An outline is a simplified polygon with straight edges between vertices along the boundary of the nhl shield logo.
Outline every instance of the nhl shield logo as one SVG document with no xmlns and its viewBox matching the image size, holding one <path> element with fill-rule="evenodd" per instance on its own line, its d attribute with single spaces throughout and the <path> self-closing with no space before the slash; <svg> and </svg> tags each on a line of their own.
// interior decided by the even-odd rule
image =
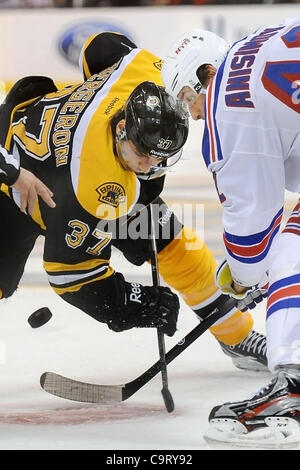
<svg viewBox="0 0 300 470">
<path fill-rule="evenodd" d="M 125 202 L 126 199 L 124 187 L 118 183 L 112 182 L 107 182 L 96 188 L 96 190 L 99 195 L 99 196 L 98 200 L 103 203 L 107 204 L 114 207 L 115 208 L 119 207 L 120 204 Z"/>
</svg>

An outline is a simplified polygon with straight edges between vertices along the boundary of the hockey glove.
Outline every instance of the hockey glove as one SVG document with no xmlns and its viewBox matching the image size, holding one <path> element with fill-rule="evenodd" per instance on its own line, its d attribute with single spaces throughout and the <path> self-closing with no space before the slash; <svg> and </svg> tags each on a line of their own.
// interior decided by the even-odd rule
<svg viewBox="0 0 300 470">
<path fill-rule="evenodd" d="M 234 281 L 228 264 L 225 259 L 220 265 L 216 272 L 216 283 L 222 292 L 238 300 L 236 306 L 239 310 L 244 311 L 255 308 L 255 306 L 263 300 L 267 295 L 267 289 L 258 286 L 258 285 L 246 288 L 245 292 L 239 293 L 235 291 L 234 286 Z"/>
<path fill-rule="evenodd" d="M 129 312 L 135 327 L 153 327 L 160 328 L 163 333 L 169 336 L 173 336 L 176 331 L 176 327 L 179 310 L 179 301 L 177 295 L 172 292 L 168 287 L 163 287 L 143 286 L 137 283 L 131 283 L 125 282 L 126 290 L 126 295 L 124 308 Z"/>
<path fill-rule="evenodd" d="M 125 281 L 124 276 L 120 273 L 116 272 L 107 278 L 97 282 L 85 284 L 80 290 L 72 292 L 68 292 L 61 295 L 63 299 L 90 315 L 98 321 L 106 323 L 111 330 L 118 332 L 124 331 L 133 328 L 148 328 L 153 327 L 160 328 L 163 333 L 169 336 L 175 335 L 176 327 L 179 310 L 179 301 L 177 295 L 172 292 L 168 287 L 163 287 L 143 286 L 137 283 L 130 283 Z"/>
</svg>

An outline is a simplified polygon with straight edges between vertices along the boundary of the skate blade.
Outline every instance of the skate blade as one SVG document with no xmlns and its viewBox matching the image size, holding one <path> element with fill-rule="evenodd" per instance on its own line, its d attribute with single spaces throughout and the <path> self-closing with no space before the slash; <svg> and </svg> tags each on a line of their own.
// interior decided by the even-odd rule
<svg viewBox="0 0 300 470">
<path fill-rule="evenodd" d="M 267 366 L 263 364 L 262 364 L 250 357 L 232 357 L 232 362 L 235 367 L 241 370 L 251 371 L 256 372 L 262 372 L 267 374 L 271 374 Z"/>
<path fill-rule="evenodd" d="M 300 427 L 298 422 L 292 418 L 284 417 L 269 417 L 265 419 L 265 426 L 249 433 L 244 425 L 236 420 L 232 419 L 212 419 L 209 428 L 203 436 L 207 443 L 216 446 L 221 446 L 228 445 L 236 447 L 244 447 L 262 449 L 287 449 L 296 448 L 300 442 Z"/>
</svg>

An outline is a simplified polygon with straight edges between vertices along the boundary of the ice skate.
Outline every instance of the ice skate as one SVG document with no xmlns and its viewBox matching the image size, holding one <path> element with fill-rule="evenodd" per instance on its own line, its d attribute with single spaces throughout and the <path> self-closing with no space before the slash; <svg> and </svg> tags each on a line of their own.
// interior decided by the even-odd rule
<svg viewBox="0 0 300 470">
<path fill-rule="evenodd" d="M 268 372 L 266 353 L 266 337 L 259 333 L 252 330 L 246 338 L 241 342 L 233 346 L 230 346 L 220 342 L 219 343 L 223 351 L 227 356 L 231 357 L 233 363 L 237 368 L 242 369 L 257 371 L 261 371 Z"/>
<path fill-rule="evenodd" d="M 300 367 L 294 366 L 280 366 L 277 374 L 271 382 L 246 400 L 237 402 L 227 403 L 214 407 L 209 416 L 210 427 L 204 435 L 205 440 L 209 443 L 217 445 L 225 444 L 233 446 L 264 448 L 296 448 L 300 442 Z"/>
</svg>

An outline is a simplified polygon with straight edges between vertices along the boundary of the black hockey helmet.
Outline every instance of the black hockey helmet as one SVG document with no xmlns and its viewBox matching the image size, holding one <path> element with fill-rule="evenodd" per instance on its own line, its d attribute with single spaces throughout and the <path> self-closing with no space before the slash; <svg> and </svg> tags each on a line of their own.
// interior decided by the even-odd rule
<svg viewBox="0 0 300 470">
<path fill-rule="evenodd" d="M 145 81 L 136 87 L 129 97 L 125 105 L 125 124 L 126 138 L 133 142 L 139 152 L 145 155 L 149 155 L 165 162 L 164 166 L 168 166 L 166 162 L 169 158 L 177 156 L 176 161 L 180 158 L 182 152 L 182 148 L 187 139 L 188 133 L 188 115 L 185 105 L 174 99 L 166 92 L 164 88 L 149 81 Z"/>
<path fill-rule="evenodd" d="M 137 86 L 133 91 L 127 100 L 124 107 L 113 117 L 111 123 L 112 131 L 115 136 L 115 152 L 122 162 L 123 158 L 121 146 L 122 141 L 131 141 L 134 145 L 141 156 L 150 156 L 157 159 L 157 164 L 152 165 L 150 171 L 146 173 L 137 173 L 138 177 L 144 179 L 152 179 L 158 177 L 163 176 L 169 168 L 175 164 L 181 157 L 183 148 L 188 136 L 188 112 L 185 104 L 170 96 L 163 87 L 159 86 L 152 82 L 146 81 Z M 115 133 L 115 126 L 121 119 L 125 119 L 125 126 L 121 133 L 116 136 Z"/>
</svg>

